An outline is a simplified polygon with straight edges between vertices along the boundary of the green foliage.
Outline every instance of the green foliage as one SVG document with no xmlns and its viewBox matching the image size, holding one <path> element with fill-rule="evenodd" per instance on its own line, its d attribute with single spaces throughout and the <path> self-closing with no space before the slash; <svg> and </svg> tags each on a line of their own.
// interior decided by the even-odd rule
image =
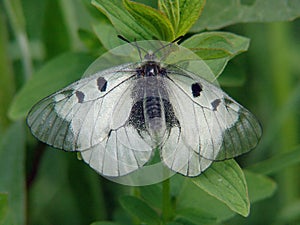
<svg viewBox="0 0 300 225">
<path fill-rule="evenodd" d="M 15 120 L 20 118 L 24 118 L 27 114 L 32 106 L 39 100 L 62 88 L 80 78 L 85 70 L 92 61 L 93 57 L 83 53 L 64 53 L 63 55 L 59 56 L 45 64 L 44 67 L 35 74 L 32 77 L 22 88 L 16 96 L 14 100 L 11 105 L 9 113 L 10 117 Z"/>
<path fill-rule="evenodd" d="M 300 1 L 268 0 L 228 0 L 226 1 L 208 1 L 204 12 L 202 16 L 195 24 L 191 30 L 193 32 L 198 32 L 204 29 L 212 30 L 221 28 L 229 25 L 238 23 L 257 22 L 287 21 L 289 21 L 299 17 L 300 13 Z"/>
<path fill-rule="evenodd" d="M 117 225 L 119 224 L 107 221 L 99 221 L 101 222 L 97 222 L 90 224 L 93 225 Z"/>
<path fill-rule="evenodd" d="M 221 163 L 216 163 L 205 173 L 201 176 L 191 179 L 195 184 L 205 191 L 227 205 L 231 209 L 236 212 L 246 217 L 249 214 L 250 206 L 248 195 L 246 180 L 242 171 L 238 165 L 234 160 L 228 160 Z"/>
<path fill-rule="evenodd" d="M 0 106 L 1 104 L 0 111 L 0 133 L 5 130 L 8 126 L 9 124 L 9 120 L 7 115 L 7 111 L 8 109 L 14 93 L 15 87 L 13 79 L 12 66 L 6 56 L 8 55 L 8 48 L 7 44 L 8 38 L 8 34 L 4 21 L 2 17 L 0 17 L 0 50 L 1 48 L 0 55 L 0 69 L 1 73 L 0 80 Z"/>
<path fill-rule="evenodd" d="M 205 2 L 204 0 L 179 1 L 165 0 L 159 1 L 159 10 L 142 4 L 127 0 L 119 1 L 92 0 L 92 4 L 96 6 L 100 10 L 107 16 L 115 28 L 119 33 L 130 39 L 142 40 L 155 38 L 160 40 L 171 41 L 177 37 L 186 34 L 190 28 L 198 18 L 204 6 Z"/>
<path fill-rule="evenodd" d="M 8 194 L 2 193 L 0 193 L 0 224 L 4 224 L 4 222 L 6 219 L 8 208 Z"/>
<path fill-rule="evenodd" d="M 25 170 L 24 166 L 25 154 L 25 133 L 24 124 L 20 122 L 16 122 L 10 126 L 1 138 L 0 147 L 0 193 L 7 193 L 7 197 L 3 196 L 4 205 L 7 200 L 6 216 L 4 220 L 3 224 L 25 224 Z M 1 216 L 0 219 L 1 222 Z"/>
<path fill-rule="evenodd" d="M 158 6 L 160 11 L 165 14 L 171 23 L 174 31 L 177 37 L 178 36 L 185 35 L 189 30 L 194 23 L 199 17 L 202 11 L 205 4 L 205 0 L 195 0 L 185 1 L 163 0 L 159 0 L 158 2 Z"/>
<path fill-rule="evenodd" d="M 136 197 L 132 196 L 127 196 L 125 195 L 120 198 L 120 202 L 123 208 L 129 213 L 138 219 L 140 222 L 148 224 L 159 225 L 160 223 L 160 218 L 154 209 L 153 209 L 143 201 Z"/>
<path fill-rule="evenodd" d="M 123 1 L 125 7 L 130 14 L 135 18 L 136 22 L 140 24 L 143 28 L 146 27 L 149 32 L 152 36 L 152 37 L 156 38 L 160 40 L 165 40 L 170 41 L 174 39 L 174 31 L 171 23 L 165 15 L 158 10 L 155 9 L 151 7 L 146 6 L 143 4 L 135 3 L 131 1 L 127 0 Z"/>
<path fill-rule="evenodd" d="M 226 32 L 203 32 L 205 33 L 196 34 L 192 36 L 183 42 L 182 45 L 192 50 L 202 59 L 205 61 L 217 78 L 221 73 L 222 73 L 229 60 L 235 56 L 243 52 L 247 51 L 249 44 L 249 39 L 241 36 Z M 236 81 L 236 78 L 232 79 Z"/>
<path fill-rule="evenodd" d="M 255 164 L 248 168 L 252 171 L 267 175 L 272 174 L 273 174 L 282 170 L 287 167 L 297 164 L 300 162 L 300 146 L 297 146 L 291 150 L 287 151 L 289 152 L 279 154 L 271 158 L 256 164 Z"/>
<path fill-rule="evenodd" d="M 300 16 L 300 1 L 266 0 L 230 0 L 226 1 L 210 0 L 153 0 L 149 1 L 111 0 L 86 0 L 67 1 L 4 0 L 0 5 L 0 45 L 2 50 L 0 54 L 0 151 L 0 224 L 36 224 L 40 225 L 57 224 L 125 225 L 140 224 L 194 225 L 201 224 L 255 224 L 263 219 L 266 224 L 296 224 L 300 222 L 299 207 L 299 168 L 292 170 L 300 161 L 298 108 L 300 100 L 299 83 L 299 44 L 294 44 L 292 31 L 297 29 L 285 24 L 271 26 L 267 25 L 250 25 L 227 27 L 222 31 L 199 32 L 205 29 L 209 30 L 222 28 L 231 24 L 254 22 L 287 21 Z M 119 33 L 131 41 L 153 39 L 172 41 L 179 36 L 186 35 L 180 44 L 190 49 L 206 62 L 221 85 L 229 87 L 228 91 L 247 105 L 259 116 L 265 129 L 263 138 L 256 151 L 239 160 L 247 167 L 243 171 L 234 160 L 215 163 L 199 177 L 189 178 L 177 175 L 162 183 L 143 187 L 127 187 L 118 185 L 101 178 L 86 165 L 77 161 L 76 156 L 40 146 L 25 130 L 24 118 L 30 109 L 38 100 L 79 79 L 92 61 L 103 52 L 125 43 L 116 37 Z M 242 57 L 234 57 L 249 49 L 250 38 L 254 46 Z M 231 30 L 249 37 L 233 34 Z M 28 196 L 27 205 L 24 196 Z M 270 80 L 270 73 L 275 75 Z M 266 211 L 263 215 L 259 209 Z"/>
</svg>

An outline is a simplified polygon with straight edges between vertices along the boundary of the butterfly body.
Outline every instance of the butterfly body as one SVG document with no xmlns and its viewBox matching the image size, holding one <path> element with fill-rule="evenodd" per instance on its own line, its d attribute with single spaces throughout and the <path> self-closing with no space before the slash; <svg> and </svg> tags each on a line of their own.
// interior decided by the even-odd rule
<svg viewBox="0 0 300 225">
<path fill-rule="evenodd" d="M 152 157 L 154 150 L 159 149 L 162 163 L 172 170 L 187 176 L 197 176 L 210 166 L 213 161 L 223 160 L 234 157 L 249 151 L 255 147 L 261 135 L 261 128 L 258 122 L 252 114 L 226 94 L 218 87 L 188 70 L 172 63 L 162 63 L 149 52 L 142 62 L 127 63 L 97 72 L 74 83 L 42 100 L 33 107 L 28 116 L 27 122 L 33 134 L 40 140 L 52 146 L 69 151 L 79 151 L 86 162 L 99 173 L 105 176 L 116 177 L 128 174 L 144 166 Z"/>
<path fill-rule="evenodd" d="M 131 123 L 136 129 L 140 131 L 142 136 L 143 131 L 147 135 L 149 135 L 154 148 L 160 146 L 163 142 L 164 138 L 166 138 L 168 134 L 170 127 L 174 125 L 172 121 L 176 120 L 173 110 L 168 98 L 168 94 L 165 86 L 164 81 L 166 79 L 167 71 L 160 66 L 159 62 L 151 61 L 145 61 L 142 66 L 136 69 L 136 83 L 132 90 L 132 98 L 135 103 L 131 110 L 130 119 Z"/>
</svg>

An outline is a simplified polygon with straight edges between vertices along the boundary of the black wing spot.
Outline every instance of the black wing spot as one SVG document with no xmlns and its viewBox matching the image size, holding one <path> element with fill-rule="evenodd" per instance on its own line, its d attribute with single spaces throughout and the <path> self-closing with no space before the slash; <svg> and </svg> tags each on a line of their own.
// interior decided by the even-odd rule
<svg viewBox="0 0 300 225">
<path fill-rule="evenodd" d="M 111 129 L 110 129 L 108 134 L 107 137 L 109 138 L 110 137 L 113 130 Z"/>
<path fill-rule="evenodd" d="M 221 101 L 220 99 L 215 99 L 212 103 L 211 101 L 212 108 L 213 106 L 213 111 L 216 111 L 218 106 L 220 105 Z"/>
<path fill-rule="evenodd" d="M 82 103 L 84 101 L 84 97 L 85 97 L 84 93 L 80 91 L 76 91 L 75 93 L 78 100 L 78 103 Z"/>
<path fill-rule="evenodd" d="M 106 81 L 103 77 L 99 77 L 97 80 L 97 84 L 98 88 L 101 92 L 105 92 L 107 87 L 107 79 Z"/>
<path fill-rule="evenodd" d="M 193 83 L 191 87 L 192 91 L 193 97 L 199 97 L 200 95 L 201 90 L 202 92 L 202 85 L 199 83 L 194 83 L 194 85 Z"/>
</svg>

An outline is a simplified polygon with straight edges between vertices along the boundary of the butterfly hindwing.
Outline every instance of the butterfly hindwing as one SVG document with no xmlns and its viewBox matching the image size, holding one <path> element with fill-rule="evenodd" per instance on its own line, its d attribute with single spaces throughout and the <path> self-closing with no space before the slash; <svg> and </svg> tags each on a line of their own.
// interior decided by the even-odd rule
<svg viewBox="0 0 300 225">
<path fill-rule="evenodd" d="M 106 138 L 100 143 L 96 145 L 91 148 L 81 152 L 83 160 L 87 163 L 94 169 L 101 174 L 107 176 L 113 177 L 125 175 L 143 166 L 149 160 L 152 155 L 152 149 L 139 135 L 136 130 L 132 126 L 126 125 L 121 127 L 116 130 L 112 130 Z"/>
</svg>

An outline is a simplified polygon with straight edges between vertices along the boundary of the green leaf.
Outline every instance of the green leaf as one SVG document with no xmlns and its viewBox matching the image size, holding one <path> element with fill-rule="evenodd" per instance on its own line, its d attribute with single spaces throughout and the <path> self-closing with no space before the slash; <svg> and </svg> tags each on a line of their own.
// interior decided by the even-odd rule
<svg viewBox="0 0 300 225">
<path fill-rule="evenodd" d="M 150 225 L 160 224 L 160 218 L 156 212 L 146 203 L 140 199 L 132 196 L 122 196 L 120 199 L 121 206 L 129 213 L 133 216 L 139 219 L 140 221 Z"/>
<path fill-rule="evenodd" d="M 249 44 L 249 39 L 241 36 L 226 32 L 204 32 L 206 33 L 197 34 L 192 36 L 183 42 L 181 45 L 192 50 L 195 53 L 202 59 L 205 61 L 217 78 L 221 73 L 222 73 L 229 60 L 235 56 L 243 52 L 247 51 Z"/>
<path fill-rule="evenodd" d="M 226 204 L 229 208 L 245 217 L 249 215 L 250 205 L 246 181 L 243 173 L 241 169 L 238 165 L 234 160 L 228 160 L 223 162 L 215 163 L 203 174 L 195 178 L 191 179 L 195 184 L 209 194 L 213 196 Z"/>
<path fill-rule="evenodd" d="M 153 34 L 151 33 L 146 29 L 141 26 L 136 20 L 124 7 L 121 0 L 92 0 L 92 4 L 99 10 L 106 15 L 117 31 L 117 32 L 125 37 L 130 40 L 142 40 L 151 39 L 153 38 Z"/>
<path fill-rule="evenodd" d="M 22 88 L 15 97 L 13 101 L 9 110 L 9 116 L 14 120 L 25 117 L 32 106 L 38 101 L 63 87 L 80 78 L 83 74 L 85 70 L 94 58 L 92 56 L 82 53 L 66 53 L 61 55 L 50 61 L 46 64 L 36 73 L 32 77 Z"/>
<path fill-rule="evenodd" d="M 190 49 L 200 57 L 204 60 L 214 59 L 228 57 L 232 57 L 243 52 L 248 50 L 249 44 L 249 39 L 244 37 L 227 32 L 206 32 L 194 35 L 189 38 L 180 44 L 183 46 Z"/>
<path fill-rule="evenodd" d="M 154 185 L 143 186 L 139 187 L 141 198 L 147 202 L 150 205 L 155 208 L 162 209 L 162 201 L 163 203 L 162 196 L 162 188 L 160 184 L 152 184 Z"/>
<path fill-rule="evenodd" d="M 90 52 L 99 52 L 99 54 L 97 55 L 99 55 L 104 51 L 100 51 L 104 49 L 103 48 L 97 37 L 94 33 L 88 30 L 83 29 L 79 29 L 78 32 L 79 37 L 84 44 L 85 44 L 86 48 L 88 48 Z"/>
<path fill-rule="evenodd" d="M 248 187 L 249 196 L 251 203 L 256 202 L 269 197 L 273 195 L 276 190 L 277 186 L 275 182 L 269 178 L 263 175 L 254 173 L 249 171 L 244 171 Z"/>
<path fill-rule="evenodd" d="M 98 38 L 106 50 L 112 49 L 123 44 L 125 44 L 124 41 L 123 41 L 117 37 L 118 34 L 116 30 L 111 24 L 103 23 L 98 23 L 93 25 L 93 29 Z M 105 30 L 105 32 L 102 31 Z"/>
<path fill-rule="evenodd" d="M 217 221 L 216 217 L 213 216 L 208 213 L 198 209 L 194 208 L 183 208 L 185 209 L 181 209 L 176 212 L 175 220 L 176 222 L 180 222 L 184 224 L 190 223 L 195 224 L 199 224 L 203 225 L 208 224 L 215 224 Z"/>
<path fill-rule="evenodd" d="M 199 187 L 195 182 L 191 182 L 190 178 L 186 178 L 176 175 L 172 177 L 172 178 L 183 184 L 180 192 L 177 197 L 176 206 L 178 212 L 182 209 L 192 208 L 199 211 L 216 218 L 218 222 L 225 221 L 233 217 L 236 214 L 231 210 L 229 209 L 227 204 L 209 193 L 205 190 Z M 259 174 L 250 173 L 246 170 L 245 175 L 246 181 L 249 182 L 248 189 L 250 202 L 253 203 L 266 198 L 272 195 L 276 189 L 274 182 L 267 177 Z M 219 192 L 224 192 L 224 195 L 228 190 L 228 186 L 221 186 L 217 186 Z M 205 173 L 199 176 L 199 178 L 211 170 L 209 168 Z M 209 184 L 213 187 L 212 191 L 214 191 L 215 183 Z M 236 174 L 228 172 L 229 175 L 233 176 Z M 215 167 L 215 162 L 211 167 Z M 204 181 L 204 186 L 206 183 Z"/>
<path fill-rule="evenodd" d="M 4 224 L 9 224 L 13 222 L 16 225 L 21 225 L 25 224 L 25 167 L 24 169 L 25 161 L 25 130 L 23 125 L 20 121 L 11 125 L 7 130 L 5 134 L 1 137 L 0 146 L 0 192 L 8 193 L 8 201 L 9 213 L 6 219 Z"/>
<path fill-rule="evenodd" d="M 255 22 L 262 22 L 285 21 L 290 21 L 300 16 L 300 1 L 270 0 L 252 0 L 250 4 L 246 4 L 244 0 L 231 0 L 223 1 L 215 0 L 211 0 L 206 3 L 205 9 L 199 20 L 195 23 L 190 32 L 198 32 L 205 29 L 212 30 L 218 29 L 229 25 L 238 23 Z"/>
<path fill-rule="evenodd" d="M 0 223 L 1 225 L 5 223 L 4 222 L 7 216 L 8 208 L 8 194 L 6 193 L 0 193 Z"/>
<path fill-rule="evenodd" d="M 154 37 L 160 40 L 170 41 L 174 40 L 175 37 L 173 28 L 171 23 L 169 19 L 161 12 L 160 11 L 146 5 L 134 2 L 127 0 L 123 0 L 123 2 L 125 6 L 128 11 L 144 29 L 148 30 L 152 35 L 151 40 Z"/>
<path fill-rule="evenodd" d="M 259 173 L 267 175 L 269 174 L 273 174 L 279 172 L 288 167 L 294 165 L 299 164 L 300 160 L 300 146 L 297 146 L 290 151 L 283 153 L 277 155 L 268 159 L 253 165 L 247 168 L 248 170 Z"/>
<path fill-rule="evenodd" d="M 181 209 L 192 208 L 205 212 L 217 218 L 218 221 L 223 221 L 232 217 L 236 214 L 231 210 L 222 202 L 217 199 L 216 198 L 197 186 L 194 182 L 191 182 L 190 178 L 186 178 L 181 176 L 174 175 L 171 179 L 175 178 L 183 184 L 182 188 L 176 199 L 176 211 L 180 211 Z M 204 174 L 200 175 L 201 176 Z"/>
<path fill-rule="evenodd" d="M 107 221 L 101 221 L 97 222 L 93 222 L 92 224 L 89 225 L 118 225 L 118 224 L 113 222 Z"/>
<path fill-rule="evenodd" d="M 191 0 L 187 1 L 169 0 L 159 0 L 158 3 L 159 9 L 166 14 L 172 24 L 173 28 L 175 32 L 175 37 L 181 36 L 186 34 L 194 23 L 196 22 L 200 15 L 202 11 L 206 1 L 204 0 Z"/>
</svg>

